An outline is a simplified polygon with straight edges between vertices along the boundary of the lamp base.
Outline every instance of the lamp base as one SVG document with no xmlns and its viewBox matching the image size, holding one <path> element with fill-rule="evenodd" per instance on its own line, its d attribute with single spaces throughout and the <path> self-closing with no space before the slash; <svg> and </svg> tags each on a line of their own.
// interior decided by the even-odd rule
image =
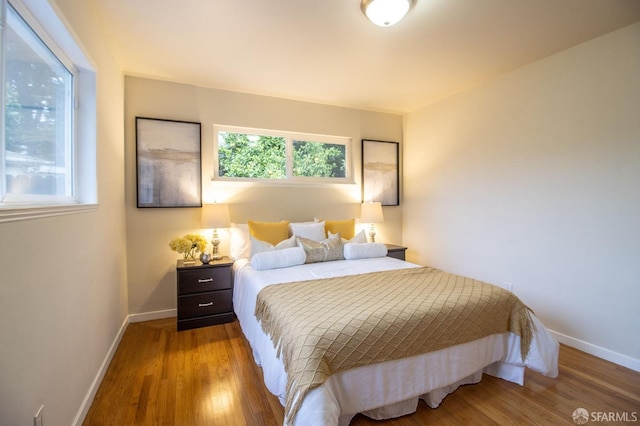
<svg viewBox="0 0 640 426">
<path fill-rule="evenodd" d="M 213 260 L 218 260 L 222 259 L 223 256 L 219 253 L 219 248 L 220 240 L 218 236 L 217 229 L 214 229 L 213 237 L 212 242 L 213 250 L 211 258 Z"/>
</svg>

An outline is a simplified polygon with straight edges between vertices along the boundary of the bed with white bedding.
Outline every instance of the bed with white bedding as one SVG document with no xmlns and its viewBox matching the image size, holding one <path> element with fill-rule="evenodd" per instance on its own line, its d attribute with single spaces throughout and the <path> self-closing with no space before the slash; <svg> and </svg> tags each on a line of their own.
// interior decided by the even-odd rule
<svg viewBox="0 0 640 426">
<path fill-rule="evenodd" d="M 525 366 L 553 378 L 557 375 L 558 344 L 536 317 L 531 314 L 533 334 L 526 359 L 521 358 L 521 339 L 519 335 L 509 332 L 494 334 L 450 347 L 405 358 L 365 365 L 331 375 L 324 383 L 306 394 L 295 417 L 285 421 L 298 425 L 347 425 L 355 414 L 362 413 L 374 419 L 393 418 L 416 411 L 418 399 L 422 399 L 431 407 L 437 407 L 445 396 L 461 385 L 479 382 L 483 372 L 522 385 Z M 282 359 L 278 356 L 272 340 L 263 330 L 255 314 L 257 297 L 261 289 L 274 284 L 296 282 L 419 267 L 413 264 L 389 257 L 375 257 L 355 260 L 343 260 L 306 264 L 266 270 L 255 270 L 247 259 L 236 260 L 234 267 L 234 309 L 242 329 L 253 350 L 255 360 L 262 368 L 266 387 L 285 404 L 287 388 L 287 376 Z"/>
</svg>

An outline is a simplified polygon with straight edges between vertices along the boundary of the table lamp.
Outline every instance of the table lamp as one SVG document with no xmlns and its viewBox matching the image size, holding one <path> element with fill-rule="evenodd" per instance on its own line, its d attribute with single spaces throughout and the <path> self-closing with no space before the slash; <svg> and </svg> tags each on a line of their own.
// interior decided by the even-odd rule
<svg viewBox="0 0 640 426">
<path fill-rule="evenodd" d="M 362 203 L 361 208 L 360 223 L 370 223 L 369 234 L 371 242 L 375 242 L 375 235 L 376 233 L 374 224 L 384 222 L 382 207 L 380 202 L 365 202 L 367 203 Z"/>
<path fill-rule="evenodd" d="M 201 224 L 202 228 L 207 229 L 213 229 L 212 240 L 213 251 L 212 255 L 212 259 L 217 260 L 221 259 L 222 257 L 219 252 L 219 248 L 220 240 L 218 234 L 218 229 L 223 228 L 228 228 L 230 225 L 230 220 L 228 206 L 227 204 L 204 204 L 202 209 Z"/>
</svg>

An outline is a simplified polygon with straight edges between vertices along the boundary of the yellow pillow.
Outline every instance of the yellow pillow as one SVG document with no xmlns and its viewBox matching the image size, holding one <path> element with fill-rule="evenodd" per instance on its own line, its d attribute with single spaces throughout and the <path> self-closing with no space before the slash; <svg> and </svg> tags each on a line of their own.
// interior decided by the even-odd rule
<svg viewBox="0 0 640 426">
<path fill-rule="evenodd" d="M 351 219 L 347 220 L 337 220 L 333 221 L 325 220 L 325 231 L 330 232 L 333 234 L 340 233 L 341 237 L 348 240 L 354 237 L 355 233 L 355 219 Z"/>
<path fill-rule="evenodd" d="M 289 221 L 273 222 L 258 222 L 249 220 L 248 223 L 249 230 L 251 235 L 258 240 L 265 241 L 273 245 L 276 245 L 289 237 Z"/>
</svg>

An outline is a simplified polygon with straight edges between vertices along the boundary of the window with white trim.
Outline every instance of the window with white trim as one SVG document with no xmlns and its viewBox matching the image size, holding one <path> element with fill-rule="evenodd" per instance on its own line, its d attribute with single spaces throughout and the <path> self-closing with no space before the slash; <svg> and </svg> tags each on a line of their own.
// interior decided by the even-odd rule
<svg viewBox="0 0 640 426">
<path fill-rule="evenodd" d="M 37 18 L 27 5 L 30 1 L 0 0 L 2 11 L 1 54 L 2 126 L 0 145 L 0 216 L 4 208 L 66 205 L 95 203 L 95 72 L 86 68 L 87 60 L 52 8 L 37 8 Z M 83 135 L 82 148 L 78 140 L 79 134 Z M 82 111 L 77 107 L 86 101 Z M 80 167 L 79 160 L 88 162 Z M 63 44 L 56 43 L 57 39 L 63 40 Z"/>
<path fill-rule="evenodd" d="M 261 129 L 215 125 L 214 130 L 214 179 L 241 181 L 287 182 L 328 183 L 353 183 L 351 160 L 351 138 L 345 137 L 299 133 Z"/>
</svg>

